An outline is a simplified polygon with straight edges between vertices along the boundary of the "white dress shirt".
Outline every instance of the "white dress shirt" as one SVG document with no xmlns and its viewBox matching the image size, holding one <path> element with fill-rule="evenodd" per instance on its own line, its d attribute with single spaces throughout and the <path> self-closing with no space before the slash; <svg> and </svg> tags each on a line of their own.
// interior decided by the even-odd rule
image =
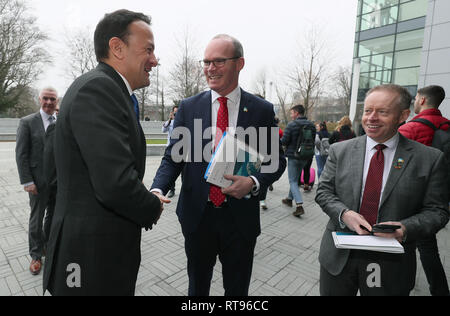
<svg viewBox="0 0 450 316">
<path fill-rule="evenodd" d="M 241 95 L 241 90 L 239 86 L 225 97 L 229 100 L 227 101 L 228 115 L 228 121 L 229 125 L 228 132 L 234 136 L 235 135 L 238 119 L 240 105 Z M 213 144 L 216 144 L 216 138 L 215 140 L 216 135 L 217 123 L 218 112 L 220 107 L 220 104 L 218 100 L 221 96 L 216 91 L 211 91 L 212 105 L 212 133 L 214 141 Z"/>
<path fill-rule="evenodd" d="M 397 132 L 391 139 L 383 143 L 387 148 L 383 149 L 384 159 L 384 168 L 383 175 L 382 188 L 380 196 L 380 203 L 383 196 L 383 194 L 390 172 L 392 169 L 394 157 L 398 146 L 399 140 L 399 135 Z M 362 190 L 360 202 L 361 204 L 364 193 L 364 190 L 366 182 L 371 160 L 374 155 L 377 151 L 375 148 L 379 143 L 378 143 L 369 137 L 367 137 L 366 149 L 366 153 L 365 157 L 363 179 Z"/>
<path fill-rule="evenodd" d="M 50 124 L 50 119 L 49 121 L 50 116 L 54 117 L 53 118 L 53 121 L 56 122 L 56 117 L 54 115 L 49 115 L 46 113 L 41 109 L 40 108 L 40 112 L 42 120 L 44 126 L 44 130 L 47 131 L 47 129 Z"/>
</svg>

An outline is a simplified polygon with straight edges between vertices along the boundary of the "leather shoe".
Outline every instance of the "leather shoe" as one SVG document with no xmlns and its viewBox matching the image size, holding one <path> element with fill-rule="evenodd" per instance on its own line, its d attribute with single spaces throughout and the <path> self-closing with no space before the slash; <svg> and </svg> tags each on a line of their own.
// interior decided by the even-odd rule
<svg viewBox="0 0 450 316">
<path fill-rule="evenodd" d="M 30 271 L 32 275 L 36 275 L 40 274 L 41 268 L 42 268 L 42 264 L 41 260 L 32 260 L 31 264 L 30 265 Z"/>
<path fill-rule="evenodd" d="M 290 207 L 292 207 L 292 200 L 287 198 L 285 199 L 284 200 L 283 198 L 282 203 Z"/>
<path fill-rule="evenodd" d="M 305 214 L 305 212 L 302 205 L 297 205 L 296 211 L 292 214 L 296 217 L 299 217 Z"/>
</svg>

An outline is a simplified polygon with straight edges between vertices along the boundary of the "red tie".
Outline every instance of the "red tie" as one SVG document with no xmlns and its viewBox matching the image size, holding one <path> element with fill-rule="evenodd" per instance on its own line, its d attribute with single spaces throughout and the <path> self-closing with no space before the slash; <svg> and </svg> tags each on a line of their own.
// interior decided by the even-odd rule
<svg viewBox="0 0 450 316">
<path fill-rule="evenodd" d="M 372 226 L 377 223 L 377 220 L 383 179 L 384 165 L 384 156 L 383 151 L 387 146 L 380 144 L 374 147 L 378 150 L 377 151 L 372 158 L 367 176 L 363 197 L 362 203 L 360 209 L 360 213 L 368 222 Z"/>
<path fill-rule="evenodd" d="M 217 122 L 216 126 L 217 126 L 215 142 L 215 148 L 216 148 L 221 139 L 223 134 L 226 130 L 229 125 L 228 114 L 227 102 L 227 98 L 221 96 L 218 100 L 220 105 L 217 118 Z M 217 207 L 224 203 L 225 199 L 225 195 L 222 192 L 220 188 L 211 184 L 209 197 L 212 203 Z"/>
</svg>

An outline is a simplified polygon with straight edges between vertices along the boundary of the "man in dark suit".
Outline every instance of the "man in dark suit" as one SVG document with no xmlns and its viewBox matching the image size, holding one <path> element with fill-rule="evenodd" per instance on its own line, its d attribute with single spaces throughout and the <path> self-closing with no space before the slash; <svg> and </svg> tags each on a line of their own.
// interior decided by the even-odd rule
<svg viewBox="0 0 450 316">
<path fill-rule="evenodd" d="M 39 112 L 21 119 L 19 125 L 17 133 L 16 150 L 16 160 L 21 184 L 24 185 L 24 190 L 29 193 L 31 210 L 29 224 L 29 250 L 32 260 L 30 266 L 30 271 L 34 276 L 40 273 L 42 266 L 42 258 L 48 237 L 49 220 L 43 227 L 43 221 L 45 213 L 47 213 L 46 219 L 51 218 L 55 205 L 54 196 L 55 192 L 49 187 L 44 175 L 44 143 L 46 130 L 56 120 L 54 115 L 58 100 L 58 96 L 55 89 L 49 87 L 42 90 L 39 97 L 41 107 Z"/>
<path fill-rule="evenodd" d="M 140 264 L 141 228 L 151 228 L 159 219 L 162 209 L 161 201 L 146 189 L 142 181 L 145 172 L 146 146 L 144 135 L 138 120 L 138 106 L 133 90 L 149 85 L 149 73 L 157 64 L 153 34 L 150 28 L 150 18 L 140 13 L 120 10 L 104 16 L 97 26 L 94 37 L 96 55 L 99 63 L 96 69 L 78 78 L 68 90 L 62 102 L 55 133 L 55 152 L 58 192 L 49 245 L 48 258 L 44 273 L 43 288 L 54 295 L 134 295 L 135 285 Z"/>
<path fill-rule="evenodd" d="M 265 189 L 280 178 L 286 167 L 286 162 L 279 141 L 278 130 L 274 116 L 273 105 L 240 89 L 239 84 L 239 74 L 244 66 L 243 48 L 239 41 L 227 35 L 218 35 L 209 44 L 206 49 L 203 62 L 206 79 L 211 90 L 182 101 L 175 120 L 173 137 L 152 185 L 152 190 L 165 194 L 169 191 L 171 183 L 183 172 L 183 183 L 177 207 L 177 212 L 185 239 L 185 248 L 188 260 L 189 296 L 209 296 L 210 284 L 217 255 L 222 264 L 225 296 L 248 296 L 256 239 L 261 230 L 260 223 L 258 189 Z M 239 128 L 254 128 L 260 144 L 264 143 L 268 145 L 268 152 L 272 157 L 273 171 L 265 173 L 258 173 L 251 177 L 225 176 L 233 181 L 233 185 L 223 190 L 207 183 L 204 177 L 210 158 L 203 156 L 202 152 L 211 152 L 212 147 L 216 146 L 226 128 L 232 133 Z M 174 148 L 187 139 L 189 146 L 183 154 L 189 156 L 188 161 L 176 162 Z M 190 132 L 179 137 L 178 130 Z M 261 131 L 265 129 L 269 131 L 265 135 Z"/>
<path fill-rule="evenodd" d="M 321 295 L 356 295 L 359 289 L 362 295 L 408 295 L 415 285 L 416 263 L 415 244 L 417 240 L 436 233 L 447 224 L 449 219 L 446 170 L 443 155 L 440 151 L 409 140 L 398 133 L 398 126 L 408 118 L 411 97 L 405 88 L 394 85 L 385 85 L 371 89 L 366 97 L 362 122 L 367 135 L 331 146 L 327 163 L 317 192 L 316 201 L 330 218 L 322 240 L 319 259 L 321 265 L 320 286 Z M 378 223 L 397 225 L 401 227 L 393 233 L 375 233 L 376 236 L 395 238 L 403 243 L 405 254 L 393 254 L 356 250 L 342 250 L 335 247 L 331 232 L 355 232 L 360 235 L 369 234 L 364 229 L 371 231 L 373 225 Z"/>
</svg>

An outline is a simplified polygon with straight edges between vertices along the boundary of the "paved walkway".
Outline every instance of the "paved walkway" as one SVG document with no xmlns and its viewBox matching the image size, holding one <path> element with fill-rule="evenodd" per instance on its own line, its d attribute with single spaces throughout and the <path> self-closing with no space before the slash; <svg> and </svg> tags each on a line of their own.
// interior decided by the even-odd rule
<svg viewBox="0 0 450 316">
<path fill-rule="evenodd" d="M 269 192 L 267 203 L 270 210 L 262 212 L 262 234 L 258 240 L 255 254 L 254 269 L 250 291 L 250 296 L 319 296 L 319 272 L 318 253 L 322 234 L 328 218 L 314 202 L 315 191 L 304 194 L 306 214 L 301 220 L 292 216 L 293 209 L 280 205 L 288 189 L 287 173 L 275 185 L 275 191 Z M 28 197 L 19 183 L 14 156 L 14 143 L 0 143 L 0 296 L 21 295 L 42 295 L 42 276 L 32 276 L 29 272 L 28 239 L 27 235 L 29 210 Z M 175 212 L 176 196 L 173 204 L 167 207 L 156 229 L 143 233 L 142 244 L 142 260 L 135 295 L 156 296 L 186 296 L 188 285 L 184 241 Z M 442 259 L 448 276 L 450 276 L 450 230 L 447 226 L 438 236 Z M 429 295 L 428 286 L 419 260 L 416 287 L 412 295 Z M 160 162 L 160 158 L 149 157 L 147 161 L 147 171 L 144 181 L 147 186 L 151 185 L 153 177 Z M 215 269 L 211 291 L 211 295 L 219 296 L 223 294 L 220 262 Z M 177 189 L 181 188 L 178 181 Z"/>
</svg>

